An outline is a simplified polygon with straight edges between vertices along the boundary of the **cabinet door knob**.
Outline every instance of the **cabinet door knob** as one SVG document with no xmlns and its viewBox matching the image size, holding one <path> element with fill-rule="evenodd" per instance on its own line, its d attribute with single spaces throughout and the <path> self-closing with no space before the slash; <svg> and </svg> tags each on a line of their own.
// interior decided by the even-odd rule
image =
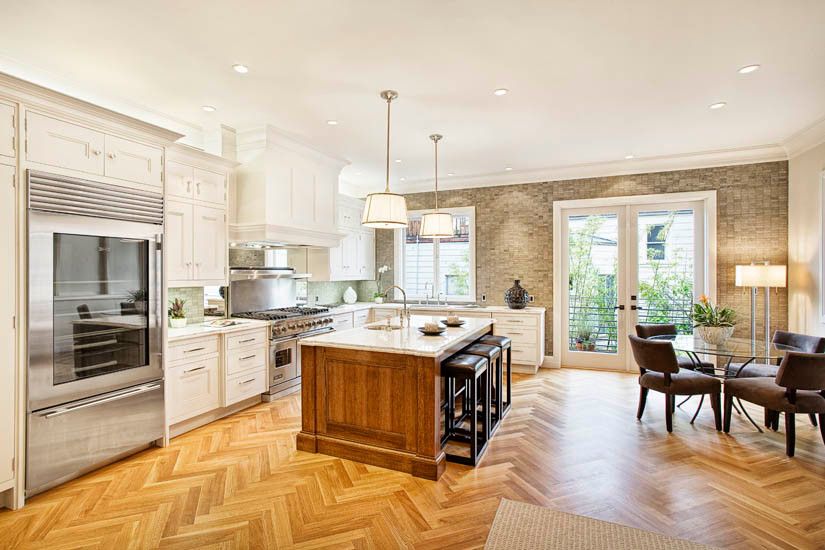
<svg viewBox="0 0 825 550">
<path fill-rule="evenodd" d="M 98 156 L 100 155 L 102 151 L 98 149 L 93 149 L 92 152 L 93 155 Z"/>
<path fill-rule="evenodd" d="M 116 153 L 112 152 L 108 154 L 108 158 L 111 159 L 115 159 L 116 157 Z"/>
<path fill-rule="evenodd" d="M 200 182 L 196 182 L 196 190 L 197 194 L 199 194 L 201 193 L 200 186 Z"/>
<path fill-rule="evenodd" d="M 191 192 L 191 183 L 193 183 L 189 180 L 186 181 L 186 187 L 187 193 L 190 192 Z"/>
</svg>

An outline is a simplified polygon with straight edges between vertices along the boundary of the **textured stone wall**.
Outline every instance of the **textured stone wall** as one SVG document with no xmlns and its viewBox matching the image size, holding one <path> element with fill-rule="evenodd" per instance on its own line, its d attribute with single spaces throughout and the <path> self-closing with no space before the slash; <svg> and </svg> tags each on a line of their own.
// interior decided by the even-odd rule
<svg viewBox="0 0 825 550">
<path fill-rule="evenodd" d="M 444 206 L 476 206 L 476 230 L 477 296 L 486 293 L 488 304 L 503 304 L 503 294 L 517 276 L 535 298 L 535 305 L 547 307 L 546 346 L 549 355 L 552 351 L 553 291 L 552 285 L 553 241 L 553 201 L 710 190 L 717 190 L 717 294 L 719 302 L 734 308 L 741 316 L 736 335 L 747 335 L 749 330 L 749 295 L 747 290 L 734 286 L 734 265 L 769 259 L 770 263 L 787 265 L 788 189 L 788 162 L 778 162 L 689 170 L 445 191 L 439 193 L 439 203 Z M 786 328 L 788 315 L 786 289 L 771 292 L 772 328 Z M 379 229 L 376 234 L 377 265 L 393 265 L 393 232 Z M 409 210 L 433 208 L 432 192 L 407 195 Z M 762 331 L 762 306 L 760 297 L 758 331 Z"/>
</svg>

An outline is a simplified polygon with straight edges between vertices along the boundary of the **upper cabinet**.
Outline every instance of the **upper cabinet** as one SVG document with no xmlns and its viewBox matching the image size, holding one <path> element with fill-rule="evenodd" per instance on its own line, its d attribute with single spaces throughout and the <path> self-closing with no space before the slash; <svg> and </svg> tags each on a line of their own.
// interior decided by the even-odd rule
<svg viewBox="0 0 825 550">
<path fill-rule="evenodd" d="M 102 176 L 116 180 L 122 184 L 138 184 L 146 187 L 159 189 L 163 188 L 163 148 L 108 134 L 82 125 L 45 115 L 35 111 L 27 111 L 25 127 L 26 133 L 25 158 L 28 162 L 90 175 Z"/>
<path fill-rule="evenodd" d="M 241 163 L 238 169 L 233 210 L 230 214 L 230 235 L 234 241 L 264 241 L 323 247 L 337 246 L 343 237 L 338 228 L 339 222 L 336 210 L 336 200 L 339 174 L 346 161 L 329 156 L 295 140 L 270 125 L 238 133 L 238 158 Z"/>
<path fill-rule="evenodd" d="M 225 284 L 227 275 L 227 214 L 226 205 L 229 185 L 236 162 L 225 159 L 185 146 L 177 144 L 167 149 L 166 176 L 166 259 L 168 286 L 217 285 Z"/>
<path fill-rule="evenodd" d="M 14 104 L 0 100 L 0 161 L 5 157 L 7 161 L 13 161 L 17 155 L 16 138 L 16 107 Z"/>
<path fill-rule="evenodd" d="M 338 245 L 327 249 L 309 249 L 307 261 L 308 270 L 312 275 L 311 281 L 340 281 L 371 280 L 375 278 L 375 241 L 374 230 L 361 226 L 360 217 L 363 207 L 363 201 L 341 195 L 337 198 L 338 230 L 344 235 Z"/>
</svg>

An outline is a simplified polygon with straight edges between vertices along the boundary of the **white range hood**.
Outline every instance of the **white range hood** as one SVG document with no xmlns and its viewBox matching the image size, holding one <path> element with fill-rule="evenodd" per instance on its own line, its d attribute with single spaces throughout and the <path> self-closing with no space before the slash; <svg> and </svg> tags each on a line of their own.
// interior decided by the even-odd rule
<svg viewBox="0 0 825 550">
<path fill-rule="evenodd" d="M 263 126 L 239 132 L 237 136 L 239 166 L 236 171 L 236 183 L 233 189 L 233 210 L 230 214 L 229 234 L 232 241 L 238 243 L 250 242 L 321 247 L 337 247 L 344 236 L 337 228 L 336 198 L 340 171 L 348 161 L 325 154 L 271 126 Z"/>
</svg>

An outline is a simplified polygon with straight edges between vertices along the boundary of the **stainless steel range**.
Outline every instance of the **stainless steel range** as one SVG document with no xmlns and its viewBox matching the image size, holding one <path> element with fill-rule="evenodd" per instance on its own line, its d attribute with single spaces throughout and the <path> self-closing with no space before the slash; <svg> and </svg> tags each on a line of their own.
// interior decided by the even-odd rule
<svg viewBox="0 0 825 550">
<path fill-rule="evenodd" d="M 252 268 L 231 268 L 228 298 L 228 313 L 233 317 L 269 321 L 269 359 L 268 363 L 269 389 L 263 396 L 264 400 L 269 401 L 300 390 L 301 380 L 300 349 L 298 343 L 301 338 L 333 331 L 332 318 L 325 307 L 302 307 L 296 305 L 296 281 L 309 275 L 295 273 L 294 269 L 281 267 L 256 267 Z"/>
</svg>

